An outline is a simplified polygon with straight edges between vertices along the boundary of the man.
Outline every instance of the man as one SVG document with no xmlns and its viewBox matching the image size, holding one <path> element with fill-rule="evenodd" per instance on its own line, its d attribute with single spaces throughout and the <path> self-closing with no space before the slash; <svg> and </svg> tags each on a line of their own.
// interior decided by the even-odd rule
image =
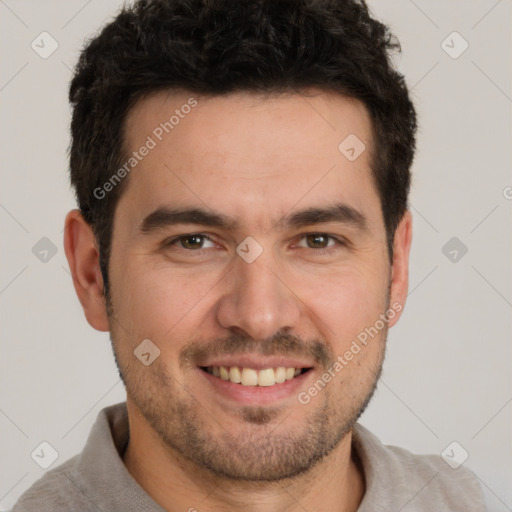
<svg viewBox="0 0 512 512">
<path fill-rule="evenodd" d="M 412 223 L 407 201 L 415 144 L 416 116 L 402 76 L 392 68 L 389 53 L 400 46 L 385 26 L 371 17 L 363 1 L 251 1 L 147 0 L 126 8 L 83 50 L 69 91 L 72 104 L 71 180 L 80 206 L 66 217 L 65 248 L 74 284 L 88 322 L 97 330 L 109 331 L 119 371 L 127 390 L 127 402 L 101 411 L 83 452 L 47 474 L 21 497 L 13 511 L 161 511 L 264 511 L 485 510 L 478 480 L 464 467 L 453 470 L 438 456 L 417 456 L 397 447 L 386 447 L 357 421 L 372 397 L 382 369 L 388 329 L 397 322 L 406 302 Z"/>
</svg>

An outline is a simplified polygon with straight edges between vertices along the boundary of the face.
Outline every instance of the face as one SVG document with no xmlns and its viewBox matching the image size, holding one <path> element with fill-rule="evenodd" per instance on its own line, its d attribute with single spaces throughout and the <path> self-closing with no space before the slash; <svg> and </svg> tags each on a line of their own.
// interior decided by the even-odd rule
<svg viewBox="0 0 512 512">
<path fill-rule="evenodd" d="M 276 480 L 302 473 L 338 446 L 368 403 L 381 370 L 388 327 L 398 319 L 403 291 L 393 280 L 379 198 L 370 171 L 371 132 L 369 115 L 360 102 L 337 95 L 314 91 L 312 95 L 292 94 L 266 97 L 242 93 L 210 98 L 184 93 L 159 93 L 140 101 L 130 113 L 126 125 L 126 149 L 139 152 L 115 212 L 110 266 L 111 305 L 110 330 L 117 361 L 125 379 L 129 405 L 160 439 L 167 450 L 219 475 L 234 479 Z M 339 151 L 340 143 L 353 133 L 367 147 L 354 161 L 352 151 Z"/>
</svg>

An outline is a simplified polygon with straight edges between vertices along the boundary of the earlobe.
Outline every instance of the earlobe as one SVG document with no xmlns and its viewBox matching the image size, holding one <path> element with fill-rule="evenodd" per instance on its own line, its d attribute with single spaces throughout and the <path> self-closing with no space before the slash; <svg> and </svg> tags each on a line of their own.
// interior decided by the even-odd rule
<svg viewBox="0 0 512 512">
<path fill-rule="evenodd" d="M 109 331 L 109 326 L 105 300 L 103 294 L 103 281 L 99 264 L 99 256 L 94 235 L 91 227 L 85 220 L 78 210 L 71 210 L 66 217 L 64 235 L 64 246 L 75 289 L 87 320 L 92 327 L 100 331 Z"/>
<path fill-rule="evenodd" d="M 409 270 L 409 257 L 412 240 L 412 216 L 409 210 L 406 210 L 396 230 L 394 239 L 393 252 L 393 260 L 391 278 L 390 307 L 396 306 L 400 305 L 399 314 L 389 321 L 389 327 L 392 327 L 398 320 L 404 307 L 408 292 Z"/>
</svg>

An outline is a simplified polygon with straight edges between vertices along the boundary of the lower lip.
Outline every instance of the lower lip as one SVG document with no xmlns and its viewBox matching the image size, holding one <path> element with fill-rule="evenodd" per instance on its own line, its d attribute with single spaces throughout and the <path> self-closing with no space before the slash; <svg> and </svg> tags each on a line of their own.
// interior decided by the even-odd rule
<svg viewBox="0 0 512 512">
<path fill-rule="evenodd" d="M 213 387 L 215 393 L 234 401 L 248 405 L 265 405 L 294 396 L 297 396 L 301 388 L 305 388 L 305 382 L 313 373 L 312 369 L 293 378 L 282 383 L 271 386 L 246 386 L 229 381 L 225 381 L 198 368 L 196 369 L 202 376 L 207 384 Z"/>
</svg>

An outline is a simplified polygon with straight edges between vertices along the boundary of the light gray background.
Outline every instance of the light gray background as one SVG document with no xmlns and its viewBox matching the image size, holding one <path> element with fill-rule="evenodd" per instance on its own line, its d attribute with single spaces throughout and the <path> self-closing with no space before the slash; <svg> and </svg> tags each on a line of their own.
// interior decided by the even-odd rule
<svg viewBox="0 0 512 512">
<path fill-rule="evenodd" d="M 448 1 L 374 0 L 369 3 L 376 16 L 390 25 L 401 41 L 403 53 L 396 61 L 411 87 L 420 122 L 411 198 L 414 232 L 410 271 L 410 292 L 403 317 L 390 333 L 384 372 L 376 396 L 361 421 L 386 443 L 399 445 L 418 453 L 440 453 L 455 440 L 470 454 L 465 464 L 480 478 L 493 511 L 512 510 L 511 431 L 512 396 L 511 377 L 511 185 L 511 0 Z M 66 90 L 82 43 L 116 12 L 120 2 L 94 0 L 52 1 L 0 0 L 0 23 L 2 68 L 0 87 L 2 141 L 0 215 L 3 238 L 0 283 L 1 316 L 0 409 L 1 444 L 0 509 L 6 509 L 44 472 L 29 455 L 44 440 L 60 454 L 52 468 L 81 450 L 99 409 L 126 398 L 117 374 L 107 334 L 96 332 L 87 324 L 73 288 L 62 244 L 64 215 L 75 206 L 67 175 L 69 109 Z M 45 60 L 30 47 L 43 30 L 49 32 L 60 47 Z M 469 43 L 469 48 L 455 60 L 440 45 L 455 30 Z M 31 251 L 41 237 L 49 237 L 58 252 L 44 264 Z M 454 235 L 468 247 L 468 253 L 454 263 L 441 250 Z M 455 52 L 461 45 L 453 36 L 447 40 Z"/>
</svg>

